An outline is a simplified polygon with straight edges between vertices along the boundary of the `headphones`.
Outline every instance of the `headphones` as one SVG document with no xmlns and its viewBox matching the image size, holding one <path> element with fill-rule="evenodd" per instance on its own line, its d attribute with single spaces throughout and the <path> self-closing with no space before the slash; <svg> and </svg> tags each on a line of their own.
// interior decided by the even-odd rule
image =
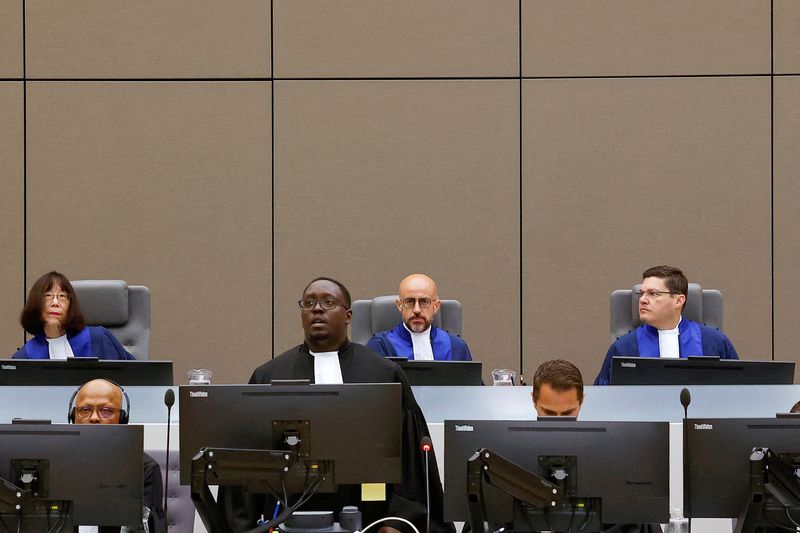
<svg viewBox="0 0 800 533">
<path fill-rule="evenodd" d="M 122 386 L 115 382 L 109 379 L 101 378 L 105 381 L 114 385 L 120 390 L 124 398 L 126 407 L 125 409 L 120 409 L 119 416 L 119 424 L 128 424 L 130 411 L 130 401 L 126 392 Z M 75 424 L 75 410 L 74 401 L 77 395 L 84 386 L 80 386 L 72 395 L 69 401 L 68 414 L 67 418 L 69 423 Z"/>
</svg>

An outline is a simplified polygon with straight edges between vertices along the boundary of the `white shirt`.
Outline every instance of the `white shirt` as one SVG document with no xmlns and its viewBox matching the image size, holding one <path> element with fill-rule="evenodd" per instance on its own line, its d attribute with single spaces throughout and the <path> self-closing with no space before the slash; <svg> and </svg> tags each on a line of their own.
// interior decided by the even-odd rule
<svg viewBox="0 0 800 533">
<path fill-rule="evenodd" d="M 426 360 L 430 361 L 434 360 L 430 338 L 431 329 L 430 325 L 424 332 L 413 332 L 403 323 L 404 328 L 410 333 L 413 347 L 414 359 L 417 360 Z"/>
<path fill-rule="evenodd" d="M 314 372 L 315 378 L 314 380 L 316 384 L 342 384 L 343 382 L 338 354 L 336 351 L 330 352 L 325 352 L 317 353 L 310 351 L 311 355 L 314 356 Z"/>
<path fill-rule="evenodd" d="M 682 316 L 674 329 L 666 330 L 658 330 L 659 340 L 659 353 L 661 358 L 680 358 L 679 329 L 678 327 L 682 318 Z"/>
<path fill-rule="evenodd" d="M 46 338 L 47 342 L 48 342 L 49 354 L 50 359 L 59 359 L 64 360 L 70 357 L 74 357 L 74 355 L 71 346 L 68 341 L 66 334 L 56 338 Z"/>
</svg>

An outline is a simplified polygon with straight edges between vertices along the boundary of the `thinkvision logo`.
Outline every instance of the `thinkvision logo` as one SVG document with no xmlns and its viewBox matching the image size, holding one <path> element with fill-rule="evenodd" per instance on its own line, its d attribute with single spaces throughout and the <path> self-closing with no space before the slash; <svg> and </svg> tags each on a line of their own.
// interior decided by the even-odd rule
<svg viewBox="0 0 800 533">
<path fill-rule="evenodd" d="M 635 368 L 637 367 L 636 363 L 628 362 L 621 362 L 621 367 L 626 368 Z"/>
<path fill-rule="evenodd" d="M 189 394 L 191 398 L 204 398 L 208 397 L 208 392 L 206 391 L 189 391 Z"/>
<path fill-rule="evenodd" d="M 10 364 L 2 364 L 0 367 L 3 370 L 16 370 L 16 365 Z"/>
<path fill-rule="evenodd" d="M 697 430 L 713 430 L 713 425 L 711 424 L 694 424 L 694 429 Z"/>
<path fill-rule="evenodd" d="M 466 424 L 464 425 L 460 425 L 456 424 L 455 427 L 455 431 L 462 432 L 473 432 L 475 428 L 471 425 Z"/>
</svg>

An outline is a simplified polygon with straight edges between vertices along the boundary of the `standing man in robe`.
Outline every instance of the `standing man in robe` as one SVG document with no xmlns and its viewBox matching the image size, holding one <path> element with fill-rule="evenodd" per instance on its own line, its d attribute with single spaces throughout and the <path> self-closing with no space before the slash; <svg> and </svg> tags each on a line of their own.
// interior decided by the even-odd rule
<svg viewBox="0 0 800 533">
<path fill-rule="evenodd" d="M 721 359 L 738 359 L 738 355 L 731 341 L 719 330 L 692 321 L 681 316 L 688 293 L 688 279 L 678 268 L 667 266 L 656 266 L 644 271 L 642 275 L 643 281 L 636 293 L 639 297 L 639 318 L 643 325 L 615 341 L 609 349 L 594 385 L 606 385 L 610 382 L 612 357 L 619 356 L 676 358 L 686 358 L 690 356 L 717 356 Z"/>
<path fill-rule="evenodd" d="M 398 383 L 402 384 L 403 458 L 403 483 L 387 486 L 386 502 L 370 503 L 360 501 L 360 486 L 341 486 L 337 495 L 316 495 L 302 510 L 314 507 L 337 511 L 343 505 L 357 505 L 366 519 L 369 515 L 401 517 L 414 523 L 421 532 L 426 528 L 426 497 L 425 458 L 419 450 L 420 440 L 429 433 L 423 414 L 416 402 L 407 379 L 399 366 L 363 346 L 349 342 L 346 329 L 352 318 L 350 294 L 343 284 L 330 278 L 314 279 L 305 289 L 299 302 L 305 339 L 303 344 L 294 347 L 257 368 L 250 377 L 250 383 L 270 383 L 274 380 L 295 379 L 308 379 L 311 383 L 326 384 L 357 383 Z M 251 529 L 260 515 L 272 516 L 273 506 L 263 495 L 247 493 L 239 489 L 220 489 L 219 502 L 233 532 Z M 430 486 L 431 533 L 454 533 L 454 525 L 443 521 L 443 493 L 435 458 L 431 453 L 428 481 Z M 398 532 L 395 528 L 383 526 L 379 531 L 386 533 Z M 393 526 L 410 532 L 406 526 L 398 522 L 392 522 Z"/>
<path fill-rule="evenodd" d="M 472 360 L 468 346 L 461 338 L 434 326 L 432 322 L 441 305 L 436 282 L 425 274 L 412 274 L 401 281 L 398 291 L 397 307 L 402 316 L 402 321 L 390 330 L 376 333 L 366 344 L 370 349 L 385 356 L 396 357 L 404 357 L 410 360 L 445 360 L 468 361 Z"/>
</svg>

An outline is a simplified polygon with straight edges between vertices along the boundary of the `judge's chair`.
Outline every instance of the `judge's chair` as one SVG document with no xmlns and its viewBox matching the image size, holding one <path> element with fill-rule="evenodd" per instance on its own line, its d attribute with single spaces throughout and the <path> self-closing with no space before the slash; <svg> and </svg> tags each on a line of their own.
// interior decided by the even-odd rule
<svg viewBox="0 0 800 533">
<path fill-rule="evenodd" d="M 722 329 L 723 315 L 723 299 L 720 291 L 711 289 L 703 289 L 698 283 L 689 283 L 687 300 L 683 311 L 682 316 L 690 320 L 718 329 Z M 610 314 L 611 340 L 615 341 L 640 325 L 638 313 L 638 298 L 633 292 L 642 286 L 638 284 L 631 289 L 615 290 L 611 293 L 611 310 Z"/>
<path fill-rule="evenodd" d="M 375 333 L 392 329 L 402 321 L 402 316 L 396 305 L 397 295 L 391 295 L 375 297 L 371 300 L 357 300 L 352 303 L 351 342 L 366 345 L 369 340 Z M 461 303 L 456 300 L 440 300 L 441 304 L 439 312 L 434 316 L 433 322 L 435 326 L 445 330 L 454 335 L 460 336 L 462 331 L 462 324 Z"/>
<path fill-rule="evenodd" d="M 75 290 L 86 321 L 87 325 L 106 327 L 128 351 L 138 360 L 149 360 L 149 352 L 151 321 L 150 296 L 147 286 L 129 285 L 123 280 L 77 280 L 71 282 Z"/>
</svg>

